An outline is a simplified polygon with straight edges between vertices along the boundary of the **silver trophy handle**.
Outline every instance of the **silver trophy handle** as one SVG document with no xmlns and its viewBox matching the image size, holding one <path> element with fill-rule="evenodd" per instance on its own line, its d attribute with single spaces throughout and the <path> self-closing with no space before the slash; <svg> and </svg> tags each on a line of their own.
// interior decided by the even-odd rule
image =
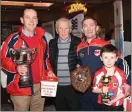
<svg viewBox="0 0 132 112">
<path fill-rule="evenodd" d="M 32 52 L 33 56 L 32 59 L 33 57 L 33 61 L 34 61 L 37 55 L 37 49 L 35 48 L 33 48 Z"/>
<path fill-rule="evenodd" d="M 16 51 L 12 48 L 11 47 L 9 53 L 10 55 L 12 60 L 15 62 L 15 58 L 14 60 L 16 53 Z"/>
</svg>

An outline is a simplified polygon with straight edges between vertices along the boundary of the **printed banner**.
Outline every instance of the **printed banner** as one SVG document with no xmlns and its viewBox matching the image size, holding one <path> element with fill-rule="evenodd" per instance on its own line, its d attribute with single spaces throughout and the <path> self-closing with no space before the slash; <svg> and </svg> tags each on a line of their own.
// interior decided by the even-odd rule
<svg viewBox="0 0 132 112">
<path fill-rule="evenodd" d="M 72 27 L 72 33 L 73 35 L 81 38 L 82 36 L 82 30 L 81 32 L 82 25 L 82 21 L 84 18 L 84 13 L 82 12 L 79 13 L 77 12 L 73 13 L 71 13 L 69 17 L 70 21 L 71 19 Z M 70 16 L 71 16 L 71 17 L 70 18 Z"/>
</svg>

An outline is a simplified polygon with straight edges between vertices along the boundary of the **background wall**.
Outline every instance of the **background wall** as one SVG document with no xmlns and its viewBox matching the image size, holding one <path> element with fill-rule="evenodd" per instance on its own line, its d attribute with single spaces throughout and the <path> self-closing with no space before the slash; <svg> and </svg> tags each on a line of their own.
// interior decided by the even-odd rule
<svg viewBox="0 0 132 112">
<path fill-rule="evenodd" d="M 96 18 L 100 26 L 101 25 L 105 30 L 105 32 L 108 32 L 109 30 L 114 28 L 114 10 L 113 3 L 109 3 L 107 4 L 98 4 L 93 7 L 90 7 L 86 10 L 88 10 L 86 16 L 88 15 L 93 16 Z M 66 14 L 68 13 L 64 10 L 51 10 L 49 9 L 45 10 L 41 9 L 37 9 L 39 20 L 39 26 L 41 26 L 43 22 L 55 21 L 60 17 L 68 15 Z M 19 19 L 22 14 L 23 14 L 23 10 L 15 10 L 7 9 L 3 9 L 1 12 L 1 16 L 2 26 L 5 25 L 9 24 L 10 25 L 21 24 Z M 124 24 L 124 28 L 125 34 L 124 32 L 125 38 L 125 40 L 130 41 L 131 41 L 131 33 L 130 35 L 131 29 L 131 24 L 130 26 L 131 20 L 131 4 L 128 2 L 123 2 L 123 14 Z"/>
</svg>

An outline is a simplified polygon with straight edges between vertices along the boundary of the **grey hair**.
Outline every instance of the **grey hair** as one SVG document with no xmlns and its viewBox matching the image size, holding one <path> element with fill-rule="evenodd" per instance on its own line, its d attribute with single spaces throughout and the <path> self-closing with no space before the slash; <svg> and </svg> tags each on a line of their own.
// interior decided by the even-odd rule
<svg viewBox="0 0 132 112">
<path fill-rule="evenodd" d="M 56 22 L 56 27 L 55 25 L 57 34 L 58 32 L 58 26 L 60 21 L 67 22 L 69 27 L 70 33 L 72 29 L 72 24 L 70 20 L 68 18 L 62 17 L 63 18 L 59 18 Z"/>
</svg>

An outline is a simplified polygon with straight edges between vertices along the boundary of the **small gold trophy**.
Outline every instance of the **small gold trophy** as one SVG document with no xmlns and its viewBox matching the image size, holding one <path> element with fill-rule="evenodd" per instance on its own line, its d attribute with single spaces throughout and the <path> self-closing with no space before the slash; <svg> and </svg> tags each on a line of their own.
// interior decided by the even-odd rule
<svg viewBox="0 0 132 112">
<path fill-rule="evenodd" d="M 107 93 L 109 92 L 105 93 L 102 93 L 102 102 L 107 103 L 109 100 L 110 102 L 111 96 Z M 105 77 L 104 75 L 102 78 L 102 82 L 104 86 L 107 86 L 111 80 L 111 76 Z"/>
</svg>

